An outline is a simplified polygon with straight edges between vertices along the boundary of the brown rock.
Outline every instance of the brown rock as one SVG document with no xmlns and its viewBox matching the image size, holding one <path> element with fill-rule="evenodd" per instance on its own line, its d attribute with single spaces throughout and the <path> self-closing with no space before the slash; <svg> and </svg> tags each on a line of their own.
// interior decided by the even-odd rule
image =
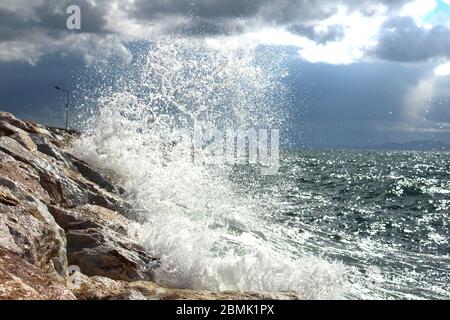
<svg viewBox="0 0 450 320">
<path fill-rule="evenodd" d="M 15 140 L 19 142 L 19 143 L 30 151 L 34 153 L 37 151 L 37 147 L 27 132 L 8 123 L 4 121 L 0 121 L 0 136 L 9 136 L 13 138 Z"/>
<path fill-rule="evenodd" d="M 80 188 L 76 182 L 69 178 L 57 172 L 43 169 L 39 168 L 38 172 L 40 177 L 40 183 L 43 189 L 45 189 L 53 201 L 53 203 L 56 203 L 65 207 L 74 207 L 81 204 L 87 203 L 89 200 L 86 192 Z"/>
<path fill-rule="evenodd" d="M 23 121 L 18 119 L 11 114 L 6 112 L 0 112 L 0 121 L 5 122 L 12 125 L 17 128 L 21 129 L 28 132 L 31 130 L 30 126 Z"/>
<path fill-rule="evenodd" d="M 26 132 L 20 132 L 20 131 L 11 136 L 11 137 L 20 143 L 20 144 L 33 153 L 36 153 L 37 151 L 38 150 L 36 145 L 30 137 Z"/>
<path fill-rule="evenodd" d="M 83 230 L 71 230 L 66 233 L 68 257 L 69 264 L 78 266 L 84 274 L 91 276 L 102 276 L 117 280 L 131 281 L 142 280 L 149 280 L 153 278 L 153 270 L 157 265 L 157 259 L 150 257 L 143 248 L 117 233 L 103 229 L 90 228 Z"/>
<path fill-rule="evenodd" d="M 20 187 L 29 194 L 33 194 L 37 198 L 45 203 L 49 203 L 51 200 L 47 192 L 42 187 L 39 182 L 40 178 L 36 170 L 29 165 L 16 160 L 12 157 L 0 151 L 0 185 L 4 185 L 10 188 L 14 188 L 15 185 Z"/>
<path fill-rule="evenodd" d="M 4 249 L 0 249 L 0 300 L 77 300 L 71 291 L 38 268 L 30 264 L 19 256 Z"/>
<path fill-rule="evenodd" d="M 53 218 L 48 211 L 45 205 L 36 199 L 36 203 L 26 202 L 16 203 L 12 206 L 0 202 L 0 248 L 5 248 L 15 253 L 30 263 L 52 274 L 57 277 L 67 277 L 66 241 L 63 230 L 58 226 Z"/>
<path fill-rule="evenodd" d="M 117 279 L 129 281 L 147 279 L 152 278 L 152 269 L 157 261 L 149 256 L 142 247 L 132 242 L 125 229 L 129 221 L 118 213 L 98 206 L 86 205 L 69 210 L 49 205 L 49 210 L 57 222 L 66 231 L 69 265 L 76 265 L 81 268 L 82 272 L 90 276 L 99 275 Z"/>
<path fill-rule="evenodd" d="M 139 281 L 133 282 L 117 281 L 103 277 L 88 277 L 84 275 L 80 275 L 78 288 L 74 288 L 73 293 L 81 300 L 118 300 L 122 299 L 127 300 L 223 300 L 272 300 L 276 299 L 287 300 L 293 300 L 302 298 L 298 294 L 292 293 L 266 293 L 244 292 L 227 292 L 217 293 L 205 291 L 197 291 L 186 289 L 176 289 L 163 287 L 153 282 L 147 281 Z"/>
<path fill-rule="evenodd" d="M 4 204 L 8 206 L 15 206 L 19 205 L 19 200 L 6 188 L 0 185 L 0 203 Z"/>
<path fill-rule="evenodd" d="M 27 149 L 18 142 L 12 138 L 7 136 L 0 136 L 0 150 L 16 159 L 16 160 L 24 162 L 28 164 L 32 164 L 35 161 L 36 157 L 31 151 Z"/>
<path fill-rule="evenodd" d="M 84 274 L 91 276 L 103 276 L 126 281 L 147 280 L 152 278 L 152 270 L 157 264 L 156 259 L 150 257 L 142 247 L 132 242 L 127 233 L 126 228 L 130 221 L 113 211 L 94 205 L 83 205 L 70 210 L 54 206 L 49 206 L 49 210 L 57 222 L 66 232 L 68 260 L 70 265 L 77 265 Z"/>
<path fill-rule="evenodd" d="M 122 189 L 115 187 L 107 177 L 83 161 L 78 159 L 67 152 L 66 155 L 71 161 L 73 165 L 77 167 L 78 171 L 82 174 L 84 178 L 96 184 L 100 187 L 110 192 L 114 192 L 118 191 L 122 193 L 124 192 Z"/>
<path fill-rule="evenodd" d="M 106 228 L 115 231 L 123 235 L 127 235 L 126 227 L 130 222 L 130 221 L 118 213 L 102 207 L 94 205 L 82 205 L 71 210 L 69 209 L 65 209 L 55 206 L 49 206 L 49 210 L 57 222 L 65 231 L 74 230 L 94 228 L 99 228 L 97 229 Z"/>
</svg>

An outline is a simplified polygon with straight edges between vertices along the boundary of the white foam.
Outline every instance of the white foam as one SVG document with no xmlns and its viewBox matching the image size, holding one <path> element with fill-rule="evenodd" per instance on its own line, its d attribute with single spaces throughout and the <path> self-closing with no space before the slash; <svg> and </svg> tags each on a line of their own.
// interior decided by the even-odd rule
<svg viewBox="0 0 450 320">
<path fill-rule="evenodd" d="M 130 194 L 130 198 L 141 211 L 142 223 L 135 227 L 139 240 L 152 253 L 161 258 L 161 266 L 156 273 L 157 281 L 171 286 L 218 291 L 230 290 L 283 291 L 298 291 L 306 298 L 340 297 L 344 286 L 345 270 L 342 265 L 303 253 L 301 248 L 290 245 L 281 225 L 277 227 L 251 194 L 238 194 L 227 177 L 229 168 L 222 166 L 208 167 L 194 164 L 191 160 L 190 147 L 182 142 L 167 147 L 167 141 L 177 140 L 177 129 L 194 121 L 205 126 L 230 127 L 242 127 L 281 124 L 283 111 L 274 112 L 276 105 L 270 98 L 274 90 L 281 90 L 278 76 L 258 66 L 253 52 L 242 50 L 231 51 L 206 48 L 204 43 L 173 41 L 156 43 L 141 62 L 120 78 L 122 90 L 109 91 L 100 101 L 99 112 L 94 124 L 73 147 L 73 151 L 87 161 L 109 172 Z M 153 113 L 158 121 L 152 123 Z"/>
</svg>

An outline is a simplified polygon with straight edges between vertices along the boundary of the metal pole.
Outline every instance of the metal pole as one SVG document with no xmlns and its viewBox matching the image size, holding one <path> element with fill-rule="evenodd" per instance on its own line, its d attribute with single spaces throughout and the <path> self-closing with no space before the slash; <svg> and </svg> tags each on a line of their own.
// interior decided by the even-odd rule
<svg viewBox="0 0 450 320">
<path fill-rule="evenodd" d="M 66 91 L 67 95 L 66 102 L 66 130 L 68 130 L 69 122 L 69 91 Z"/>
<path fill-rule="evenodd" d="M 65 120 L 65 129 L 68 130 L 69 128 L 69 107 L 70 91 L 65 89 L 58 86 L 53 87 L 58 90 L 60 90 L 66 93 L 66 108 L 65 113 L 66 111 Z"/>
</svg>

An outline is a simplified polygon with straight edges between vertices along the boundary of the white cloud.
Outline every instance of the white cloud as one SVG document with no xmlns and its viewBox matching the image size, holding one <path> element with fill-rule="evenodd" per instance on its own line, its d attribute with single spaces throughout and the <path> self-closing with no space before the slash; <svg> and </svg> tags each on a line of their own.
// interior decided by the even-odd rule
<svg viewBox="0 0 450 320">
<path fill-rule="evenodd" d="M 423 23 L 423 17 L 427 14 L 431 12 L 436 9 L 437 5 L 438 5 L 436 0 L 415 0 L 414 2 L 408 3 L 401 9 L 400 14 L 402 16 L 409 16 L 413 18 L 418 25 L 423 26 L 427 26 L 427 24 Z"/>
<path fill-rule="evenodd" d="M 376 45 L 376 38 L 383 22 L 387 20 L 386 9 L 382 6 L 373 7 L 372 16 L 364 15 L 358 12 L 350 12 L 345 8 L 341 6 L 336 14 L 328 18 L 317 23 L 315 27 L 319 30 L 326 30 L 334 26 L 338 25 L 343 27 L 345 33 L 342 39 L 335 41 L 330 41 L 323 44 L 317 43 L 301 35 L 293 34 L 282 28 L 268 28 L 255 32 L 246 34 L 246 38 L 250 38 L 254 41 L 266 44 L 294 46 L 299 48 L 299 55 L 304 59 L 312 63 L 349 64 L 364 59 L 367 49 Z"/>
<path fill-rule="evenodd" d="M 440 65 L 434 69 L 434 74 L 437 76 L 446 76 L 450 75 L 450 62 L 448 62 Z M 450 0 L 448 0 L 449 1 L 450 3 Z"/>
<path fill-rule="evenodd" d="M 114 58 L 124 65 L 131 63 L 132 57 L 131 53 L 116 36 L 112 35 L 105 36 L 94 34 L 69 34 L 65 37 L 53 38 L 42 32 L 34 32 L 27 38 L 12 41 L 0 42 L 0 62 L 11 62 L 18 61 L 35 65 L 43 55 L 55 53 L 64 54 L 68 53 L 81 56 L 88 64 L 96 62 L 107 62 L 109 58 Z M 39 39 L 39 41 L 34 41 L 34 39 Z"/>
<path fill-rule="evenodd" d="M 375 46 L 377 42 L 376 37 L 384 21 L 386 21 L 387 17 L 383 8 L 374 9 L 372 16 L 367 16 L 357 12 L 349 13 L 345 8 L 341 7 L 337 13 L 329 18 L 320 22 L 320 26 L 327 28 L 334 25 L 339 25 L 343 27 L 345 32 L 344 38 L 339 41 L 327 43 L 324 45 L 314 43 L 310 46 L 300 49 L 302 57 L 312 62 L 325 62 L 337 64 L 348 64 L 363 59 L 368 48 Z"/>
<path fill-rule="evenodd" d="M 11 62 L 18 61 L 28 63 L 34 65 L 38 61 L 42 54 L 44 48 L 35 44 L 21 41 L 9 41 L 5 42 L 0 42 L 0 62 Z"/>
</svg>

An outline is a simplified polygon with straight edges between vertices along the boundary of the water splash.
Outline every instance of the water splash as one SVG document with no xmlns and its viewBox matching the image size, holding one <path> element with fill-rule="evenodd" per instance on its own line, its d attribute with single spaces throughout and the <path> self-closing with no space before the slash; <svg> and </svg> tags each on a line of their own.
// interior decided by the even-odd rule
<svg viewBox="0 0 450 320">
<path fill-rule="evenodd" d="M 225 165 L 207 166 L 196 165 L 192 161 L 191 146 L 180 139 L 181 131 L 199 124 L 205 128 L 217 128 L 221 130 L 240 128 L 278 128 L 286 126 L 288 98 L 282 80 L 288 75 L 283 67 L 283 55 L 276 54 L 259 57 L 257 48 L 247 46 L 230 48 L 210 46 L 205 40 L 184 40 L 170 38 L 152 43 L 147 51 L 136 55 L 133 64 L 119 73 L 110 66 L 99 68 L 103 85 L 96 109 L 82 110 L 92 118 L 84 121 L 85 134 L 74 146 L 74 150 L 80 157 L 110 173 L 129 193 L 129 197 L 140 210 L 141 223 L 135 226 L 140 241 L 150 252 L 161 258 L 161 266 L 156 273 L 156 280 L 161 283 L 179 287 L 214 290 L 298 291 L 306 298 L 339 297 L 344 287 L 345 270 L 340 264 L 331 263 L 303 252 L 301 248 L 291 246 L 285 230 L 271 221 L 271 213 L 259 203 L 272 199 L 263 199 L 252 193 L 240 193 L 229 177 L 231 168 Z M 110 74 L 117 74 L 112 82 Z"/>
</svg>

